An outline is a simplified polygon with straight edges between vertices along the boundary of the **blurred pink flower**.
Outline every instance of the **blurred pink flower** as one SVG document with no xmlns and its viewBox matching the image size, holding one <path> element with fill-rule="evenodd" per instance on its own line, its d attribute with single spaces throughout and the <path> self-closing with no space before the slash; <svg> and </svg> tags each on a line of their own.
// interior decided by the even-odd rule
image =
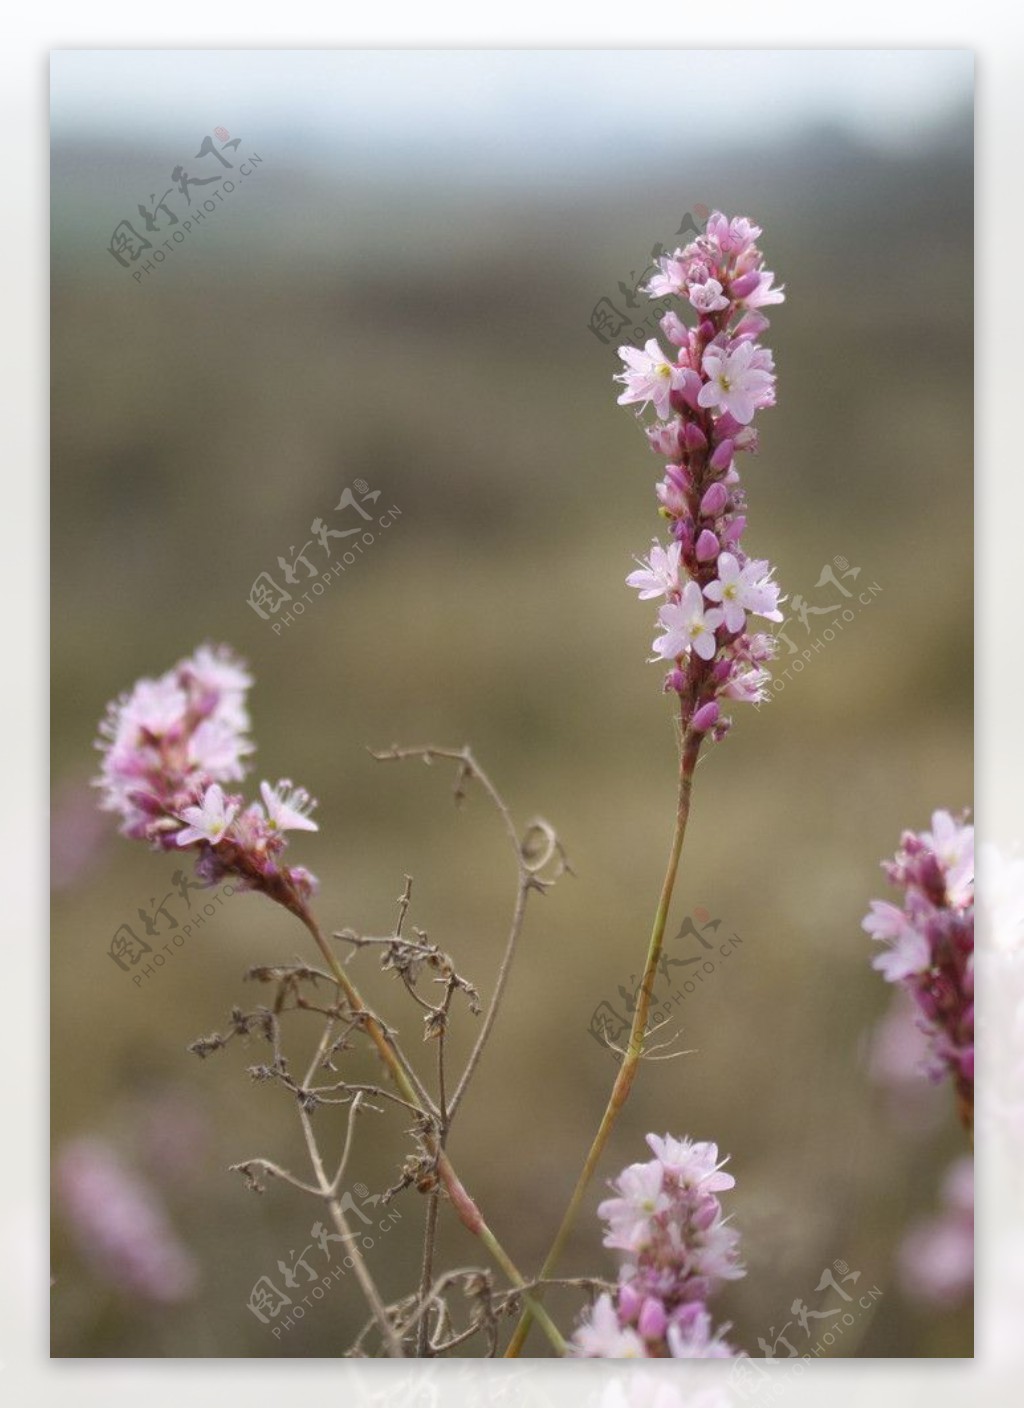
<svg viewBox="0 0 1024 1408">
<path fill-rule="evenodd" d="M 947 1173 L 942 1192 L 942 1210 L 935 1216 L 917 1223 L 907 1234 L 900 1248 L 898 1260 L 901 1283 L 906 1294 L 929 1305 L 952 1307 L 964 1300 L 972 1291 L 974 1279 L 974 1212 L 973 1163 L 971 1157 L 964 1157 L 953 1164 Z"/>
<path fill-rule="evenodd" d="M 78 1248 L 96 1274 L 126 1296 L 140 1298 L 159 1305 L 182 1301 L 194 1294 L 200 1278 L 197 1262 L 172 1229 L 159 1195 L 138 1175 L 127 1167 L 105 1140 L 85 1136 L 63 1147 L 57 1159 L 55 1171 L 59 1204 Z"/>
</svg>

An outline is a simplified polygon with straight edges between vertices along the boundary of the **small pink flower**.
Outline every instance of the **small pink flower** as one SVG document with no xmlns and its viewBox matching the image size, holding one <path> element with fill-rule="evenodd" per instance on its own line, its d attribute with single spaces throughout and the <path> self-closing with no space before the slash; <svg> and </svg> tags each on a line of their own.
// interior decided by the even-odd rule
<svg viewBox="0 0 1024 1408">
<path fill-rule="evenodd" d="M 974 887 L 974 827 L 969 825 L 960 826 L 948 811 L 936 810 L 932 817 L 932 830 L 922 834 L 922 840 L 932 848 L 945 873 L 947 895 L 951 904 L 960 907 L 968 901 L 973 901 Z"/>
<path fill-rule="evenodd" d="M 574 1336 L 573 1351 L 579 1357 L 618 1358 L 647 1358 L 645 1347 L 641 1338 L 634 1330 L 622 1327 L 610 1295 L 605 1293 L 599 1297 L 577 1329 Z"/>
<path fill-rule="evenodd" d="M 721 552 L 717 562 L 718 578 L 704 587 L 704 595 L 711 601 L 721 606 L 725 624 L 729 631 L 738 632 L 743 630 L 748 610 L 769 620 L 782 621 L 782 614 L 778 609 L 779 587 L 766 576 L 767 563 L 750 560 L 741 568 L 737 557 L 729 552 Z"/>
<path fill-rule="evenodd" d="M 872 961 L 872 967 L 883 974 L 887 981 L 894 982 L 926 972 L 931 965 L 931 955 L 927 938 L 917 930 L 908 926 L 886 951 L 876 956 Z"/>
<path fill-rule="evenodd" d="M 636 1250 L 649 1237 L 651 1220 L 670 1206 L 670 1198 L 662 1191 L 663 1171 L 658 1163 L 633 1164 L 626 1168 L 612 1186 L 619 1196 L 605 1200 L 598 1206 L 598 1214 L 609 1223 L 609 1233 L 605 1240 L 606 1245 L 629 1251 Z"/>
<path fill-rule="evenodd" d="M 756 365 L 756 348 L 751 342 L 743 341 L 730 350 L 712 342 L 706 349 L 703 360 L 703 369 L 708 380 L 699 393 L 699 405 L 704 408 L 720 408 L 729 412 L 740 425 L 748 425 L 758 407 L 767 404 L 772 385 L 772 376 L 770 372 Z"/>
<path fill-rule="evenodd" d="M 238 802 L 226 803 L 223 791 L 219 784 L 214 783 L 207 789 L 198 805 L 183 808 L 181 816 L 186 825 L 176 836 L 177 844 L 183 846 L 199 841 L 208 841 L 212 846 L 223 840 L 239 809 Z"/>
<path fill-rule="evenodd" d="M 658 260 L 659 272 L 653 275 L 644 289 L 652 299 L 659 299 L 674 295 L 685 295 L 689 276 L 687 261 L 683 260 L 678 251 L 676 255 L 663 257 Z"/>
<path fill-rule="evenodd" d="M 674 541 L 666 549 L 655 542 L 647 559 L 640 560 L 640 568 L 626 577 L 627 585 L 637 590 L 641 600 L 670 595 L 678 590 L 681 547 L 680 542 Z"/>
<path fill-rule="evenodd" d="M 774 273 L 764 270 L 757 272 L 755 285 L 740 300 L 745 306 L 751 309 L 782 303 L 785 299 L 785 294 L 782 288 L 773 288 Z"/>
<path fill-rule="evenodd" d="M 709 278 L 706 282 L 692 284 L 688 291 L 688 299 L 693 308 L 699 312 L 704 313 L 719 311 L 729 306 L 730 299 L 724 295 L 722 285 L 717 279 Z"/>
<path fill-rule="evenodd" d="M 887 901 L 872 900 L 870 904 L 870 912 L 862 922 L 862 928 L 874 939 L 880 941 L 894 941 L 900 939 L 911 926 L 908 918 L 901 909 Z"/>
<path fill-rule="evenodd" d="M 679 1139 L 667 1134 L 663 1137 L 652 1134 L 646 1135 L 646 1142 L 666 1172 L 689 1186 L 699 1187 L 706 1192 L 716 1192 L 731 1189 L 735 1184 L 735 1178 L 721 1170 L 726 1160 L 719 1160 L 717 1143 L 694 1141 L 687 1138 Z"/>
<path fill-rule="evenodd" d="M 295 830 L 318 831 L 318 825 L 310 819 L 309 813 L 317 805 L 305 789 L 293 786 L 289 779 L 281 779 L 274 788 L 266 781 L 261 782 L 260 789 L 267 812 L 269 827 L 274 831 Z"/>
<path fill-rule="evenodd" d="M 619 354 L 628 369 L 614 377 L 627 388 L 618 398 L 618 404 L 640 403 L 644 405 L 652 403 L 659 419 L 666 420 L 670 414 L 670 394 L 672 390 L 683 385 L 687 374 L 687 370 L 668 360 L 656 339 L 648 339 L 643 351 L 627 345 L 619 348 Z"/>
<path fill-rule="evenodd" d="M 680 601 L 667 604 L 659 609 L 659 623 L 665 634 L 655 640 L 652 647 L 657 657 L 665 659 L 677 659 L 692 651 L 706 661 L 714 656 L 716 648 L 715 630 L 722 619 L 722 612 L 718 610 L 705 611 L 701 590 L 696 582 L 688 581 L 684 589 Z"/>
</svg>

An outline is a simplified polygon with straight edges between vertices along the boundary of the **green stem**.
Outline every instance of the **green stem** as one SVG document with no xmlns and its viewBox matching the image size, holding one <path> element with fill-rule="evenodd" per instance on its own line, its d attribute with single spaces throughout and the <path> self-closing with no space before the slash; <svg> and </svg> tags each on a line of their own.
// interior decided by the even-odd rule
<svg viewBox="0 0 1024 1408">
<path fill-rule="evenodd" d="M 657 969 L 689 815 L 693 776 L 704 734 L 687 731 L 684 724 L 680 749 L 679 786 L 675 826 L 667 868 L 653 925 L 643 977 L 626 1050 L 599 1126 L 559 1228 L 537 1279 L 541 1282 L 550 1278 L 561 1255 L 590 1182 L 620 1112 L 629 1096 L 640 1062 Z M 519 1357 L 534 1317 L 527 1305 L 508 1346 L 505 1357 Z"/>
</svg>

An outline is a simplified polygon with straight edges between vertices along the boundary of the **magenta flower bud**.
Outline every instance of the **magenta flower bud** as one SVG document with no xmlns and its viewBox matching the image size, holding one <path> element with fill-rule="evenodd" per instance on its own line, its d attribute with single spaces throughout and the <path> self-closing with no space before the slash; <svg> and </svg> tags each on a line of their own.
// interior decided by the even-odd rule
<svg viewBox="0 0 1024 1408">
<path fill-rule="evenodd" d="M 665 477 L 673 487 L 684 493 L 691 487 L 691 477 L 684 467 L 675 463 L 671 463 L 665 466 Z"/>
<path fill-rule="evenodd" d="M 703 562 L 711 561 L 718 556 L 720 549 L 719 541 L 715 534 L 709 529 L 705 528 L 701 532 L 695 544 L 695 553 L 698 561 Z"/>
<path fill-rule="evenodd" d="M 714 726 L 718 719 L 720 710 L 717 701 L 711 701 L 697 710 L 692 719 L 691 726 L 697 732 L 705 732 Z"/>
<path fill-rule="evenodd" d="M 708 1194 L 699 1205 L 692 1211 L 691 1215 L 694 1226 L 701 1231 L 707 1230 L 717 1218 L 721 1210 L 717 1199 Z"/>
<path fill-rule="evenodd" d="M 746 526 L 746 516 L 740 515 L 728 520 L 722 533 L 723 545 L 731 550 L 739 543 Z"/>
<path fill-rule="evenodd" d="M 734 300 L 740 300 L 746 297 L 758 287 L 760 282 L 760 274 L 754 270 L 732 281 L 729 287 L 729 293 Z"/>
<path fill-rule="evenodd" d="M 700 512 L 702 516 L 710 518 L 717 517 L 724 509 L 728 501 L 728 492 L 722 483 L 716 482 L 709 487 L 701 499 Z"/>
<path fill-rule="evenodd" d="M 710 459 L 710 465 L 712 469 L 721 471 L 728 468 L 732 461 L 734 452 L 734 442 L 730 439 L 724 439 L 717 446 Z"/>
<path fill-rule="evenodd" d="M 733 670 L 733 661 L 729 659 L 724 658 L 716 662 L 712 670 L 711 677 L 712 681 L 716 684 L 724 683 L 731 675 Z"/>
<path fill-rule="evenodd" d="M 645 1303 L 644 1298 L 634 1285 L 627 1282 L 620 1286 L 618 1297 L 618 1310 L 620 1322 L 625 1323 L 631 1323 L 635 1321 Z"/>
<path fill-rule="evenodd" d="M 663 687 L 665 693 L 673 692 L 678 694 L 682 694 L 686 687 L 686 676 L 684 672 L 677 667 L 667 673 Z"/>
<path fill-rule="evenodd" d="M 681 441 L 684 449 L 690 452 L 702 451 L 707 448 L 707 438 L 699 426 L 693 422 L 687 422 L 683 428 L 681 435 Z"/>
<path fill-rule="evenodd" d="M 692 409 L 698 409 L 698 398 L 703 385 L 701 377 L 691 369 L 687 369 L 682 375 L 678 393 L 685 404 Z"/>
<path fill-rule="evenodd" d="M 656 1297 L 646 1297 L 642 1305 L 637 1322 L 637 1328 L 640 1335 L 646 1339 L 661 1339 L 667 1327 L 668 1318 L 663 1305 Z"/>
</svg>

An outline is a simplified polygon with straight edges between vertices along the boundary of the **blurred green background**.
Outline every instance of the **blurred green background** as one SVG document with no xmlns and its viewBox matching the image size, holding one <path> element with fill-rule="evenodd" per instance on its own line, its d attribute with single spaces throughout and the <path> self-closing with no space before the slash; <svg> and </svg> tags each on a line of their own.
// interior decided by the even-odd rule
<svg viewBox="0 0 1024 1408">
<path fill-rule="evenodd" d="M 279 1339 L 245 1307 L 252 1284 L 306 1244 L 318 1210 L 279 1184 L 255 1199 L 226 1165 L 260 1153 L 302 1169 L 299 1129 L 284 1091 L 248 1080 L 258 1045 L 198 1062 L 185 1045 L 266 996 L 241 980 L 248 965 L 311 955 L 301 928 L 256 896 L 233 898 L 140 987 L 106 955 L 114 931 L 171 890 L 172 861 L 119 838 L 88 797 L 96 724 L 109 698 L 208 640 L 230 642 L 252 665 L 256 777 L 299 779 L 321 799 L 318 835 L 295 837 L 291 855 L 320 876 L 323 925 L 388 933 L 405 873 L 415 877 L 411 917 L 488 994 L 514 893 L 514 868 L 497 820 L 476 792 L 455 812 L 448 769 L 375 764 L 365 749 L 394 742 L 472 745 L 522 825 L 538 811 L 558 829 L 576 872 L 532 905 L 502 1014 L 452 1137 L 452 1160 L 521 1268 L 536 1268 L 557 1225 L 615 1071 L 587 1029 L 593 1010 L 639 974 L 670 837 L 675 767 L 671 710 L 647 656 L 654 612 L 622 580 L 658 528 L 652 491 L 658 468 L 630 411 L 615 406 L 614 352 L 587 325 L 601 297 L 615 304 L 698 204 L 752 216 L 787 296 L 766 339 L 777 353 L 779 406 L 761 416 L 762 453 L 741 463 L 749 498 L 748 550 L 773 559 L 785 591 L 824 609 L 840 599 L 818 576 L 839 557 L 881 590 L 767 708 L 737 708 L 734 733 L 702 761 L 670 933 L 700 908 L 743 942 L 665 1027 L 689 1055 L 645 1066 L 601 1168 L 602 1179 L 644 1154 L 648 1129 L 715 1140 L 730 1157 L 748 1275 L 715 1302 L 751 1354 L 839 1259 L 885 1294 L 834 1352 L 871 1357 L 972 1354 L 971 1306 L 924 1308 L 900 1292 L 893 1261 L 908 1223 L 934 1209 L 944 1168 L 965 1146 L 944 1088 L 927 1119 L 907 1120 L 868 1074 L 864 1044 L 889 1002 L 859 923 L 901 830 L 971 801 L 972 128 L 969 61 L 951 83 L 937 54 L 929 120 L 886 115 L 901 69 L 865 70 L 859 102 L 881 115 L 870 129 L 824 95 L 814 56 L 761 56 L 761 86 L 795 104 L 785 122 L 688 129 L 705 59 L 679 54 L 679 86 L 624 54 L 621 85 L 569 55 L 561 99 L 548 86 L 558 56 L 511 55 L 510 121 L 488 99 L 484 56 L 477 87 L 447 90 L 438 55 L 396 56 L 396 84 L 382 95 L 405 114 L 407 141 L 372 116 L 332 119 L 326 81 L 304 88 L 291 71 L 225 112 L 230 90 L 179 54 L 181 83 L 153 89 L 150 109 L 112 81 L 102 111 L 81 96 L 103 80 L 102 54 L 54 72 L 53 229 L 53 1144 L 98 1132 L 154 1182 L 203 1275 L 194 1299 L 151 1309 L 103 1284 L 80 1256 L 57 1207 L 52 1351 L 57 1355 L 328 1356 L 342 1353 L 366 1317 L 355 1288 L 342 1284 Z M 139 283 L 109 255 L 110 232 L 184 159 L 219 121 L 263 162 L 214 215 Z M 246 604 L 251 582 L 309 535 L 357 479 L 402 512 L 348 572 L 280 636 Z M 415 1287 L 425 1202 L 411 1190 L 367 1259 L 389 1299 Z M 350 1179 L 378 1192 L 395 1180 L 405 1146 L 401 1121 L 390 1114 L 360 1120 Z M 429 1070 L 413 1004 L 362 954 L 352 970 Z M 596 1218 L 598 1179 L 563 1264 L 567 1273 L 611 1274 Z M 443 1216 L 440 1266 L 482 1262 L 452 1215 Z M 459 1005 L 451 1056 L 468 1052 L 477 1021 Z M 717 58 L 705 94 L 736 97 Z M 341 1137 L 341 1111 L 318 1114 L 329 1147 Z M 551 1298 L 567 1328 L 580 1300 Z M 815 639 L 794 619 L 785 628 L 800 649 Z M 313 1032 L 296 1018 L 296 1062 Z M 430 142 L 450 121 L 460 140 Z"/>
</svg>

